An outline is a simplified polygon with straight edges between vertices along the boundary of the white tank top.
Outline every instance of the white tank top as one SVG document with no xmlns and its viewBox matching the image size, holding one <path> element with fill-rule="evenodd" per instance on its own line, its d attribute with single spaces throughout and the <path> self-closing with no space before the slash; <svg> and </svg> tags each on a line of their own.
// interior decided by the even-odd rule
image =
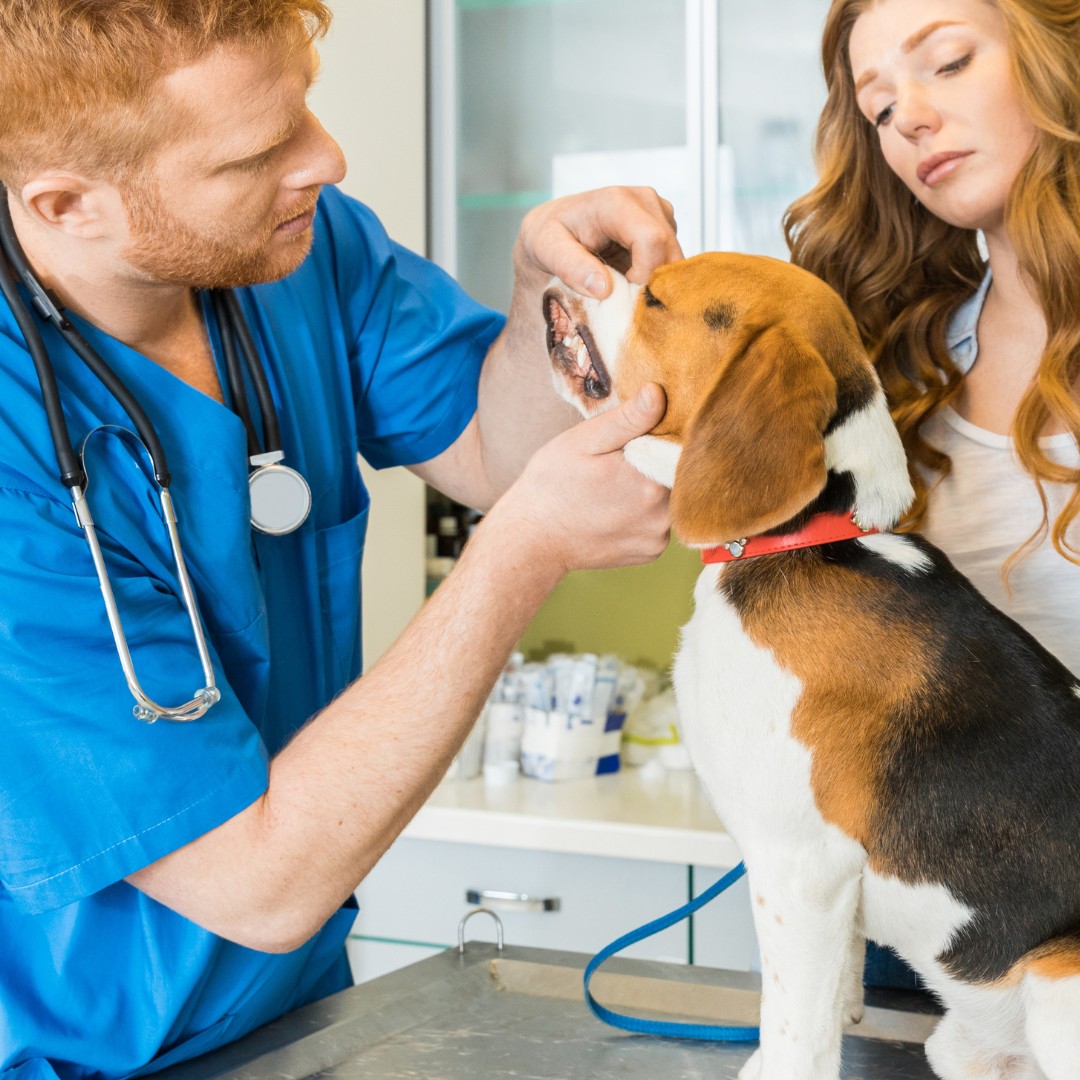
<svg viewBox="0 0 1080 1080">
<path fill-rule="evenodd" d="M 923 437 L 950 457 L 953 471 L 931 493 L 927 518 L 920 532 L 945 552 L 961 572 L 995 605 L 1023 626 L 1072 671 L 1080 675 L 1080 568 L 1057 553 L 1048 538 L 1012 567 L 1007 590 L 1000 574 L 1005 560 L 1034 532 L 1043 514 L 1034 481 L 1018 462 L 1012 439 L 977 427 L 946 407 L 923 426 Z M 978 291 L 955 315 L 947 339 L 956 363 L 966 372 L 977 357 L 976 324 L 990 280 L 989 273 Z M 1050 459 L 1076 468 L 1080 455 L 1070 434 L 1059 434 L 1039 440 Z M 1065 485 L 1044 483 L 1049 505 L 1049 519 L 1052 524 L 1069 494 Z M 1079 518 L 1071 526 L 1067 537 L 1072 545 L 1080 546 Z"/>
<path fill-rule="evenodd" d="M 1012 567 L 1007 592 L 1000 573 L 1005 560 L 1028 538 L 1041 520 L 1041 507 L 1034 481 L 1017 460 L 1011 438 L 978 428 L 947 407 L 924 425 L 924 438 L 951 458 L 953 471 L 931 494 L 927 518 L 920 532 L 945 552 L 961 572 L 995 605 L 1023 626 L 1075 673 L 1080 674 L 1080 567 L 1058 555 L 1048 538 Z M 1064 433 L 1039 440 L 1050 459 L 1076 467 L 1080 457 L 1071 436 Z M 1067 490 L 1063 484 L 1045 484 L 1051 524 L 1065 501 Z M 1075 520 L 1067 535 L 1072 545 L 1080 544 L 1080 531 Z"/>
</svg>

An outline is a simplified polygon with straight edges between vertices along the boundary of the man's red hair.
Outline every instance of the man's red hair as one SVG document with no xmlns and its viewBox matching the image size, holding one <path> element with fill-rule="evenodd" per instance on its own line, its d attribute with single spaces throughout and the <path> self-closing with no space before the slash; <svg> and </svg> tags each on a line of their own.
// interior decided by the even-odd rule
<svg viewBox="0 0 1080 1080">
<path fill-rule="evenodd" d="M 119 182 L 175 133 L 175 124 L 166 123 L 165 101 L 155 92 L 162 77 L 226 43 L 309 43 L 327 32 L 332 15 L 324 0 L 0 0 L 0 181 L 16 189 L 41 170 L 61 170 Z"/>
</svg>

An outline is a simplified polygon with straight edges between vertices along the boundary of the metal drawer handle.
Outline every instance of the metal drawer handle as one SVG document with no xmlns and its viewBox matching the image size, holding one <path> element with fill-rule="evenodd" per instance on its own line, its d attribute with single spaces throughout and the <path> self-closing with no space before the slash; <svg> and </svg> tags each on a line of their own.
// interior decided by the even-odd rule
<svg viewBox="0 0 1080 1080">
<path fill-rule="evenodd" d="M 502 891 L 469 889 L 466 893 L 466 901 L 471 904 L 482 904 L 486 907 L 506 911 L 531 912 L 554 912 L 561 910 L 561 900 L 556 897 L 544 898 L 532 897 L 526 894 L 519 894 Z"/>
</svg>

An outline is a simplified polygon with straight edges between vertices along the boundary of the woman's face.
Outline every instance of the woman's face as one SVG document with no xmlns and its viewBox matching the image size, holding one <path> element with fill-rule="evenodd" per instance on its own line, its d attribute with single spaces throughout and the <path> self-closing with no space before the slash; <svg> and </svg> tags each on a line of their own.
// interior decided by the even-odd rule
<svg viewBox="0 0 1080 1080">
<path fill-rule="evenodd" d="M 880 0 L 856 20 L 850 39 L 850 58 L 860 112 L 876 127 L 885 161 L 929 211 L 953 226 L 994 231 L 1003 225 L 1005 204 L 1011 185 L 1031 150 L 1036 129 L 1018 96 L 1011 71 L 1003 18 L 990 0 Z"/>
</svg>

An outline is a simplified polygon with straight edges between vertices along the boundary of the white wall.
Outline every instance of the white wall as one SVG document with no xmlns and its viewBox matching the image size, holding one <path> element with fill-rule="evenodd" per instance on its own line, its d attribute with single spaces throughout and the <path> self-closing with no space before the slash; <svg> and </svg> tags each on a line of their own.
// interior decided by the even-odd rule
<svg viewBox="0 0 1080 1080">
<path fill-rule="evenodd" d="M 419 252 L 426 250 L 426 48 L 425 5 L 423 0 L 335 0 L 333 28 L 321 47 L 322 71 L 311 97 L 313 111 L 343 148 L 350 168 L 342 188 L 374 208 L 393 238 Z M 401 468 L 376 472 L 365 465 L 362 470 L 373 501 L 364 565 L 363 600 L 365 666 L 370 666 L 391 644 L 423 601 L 424 488 L 422 482 Z"/>
</svg>

